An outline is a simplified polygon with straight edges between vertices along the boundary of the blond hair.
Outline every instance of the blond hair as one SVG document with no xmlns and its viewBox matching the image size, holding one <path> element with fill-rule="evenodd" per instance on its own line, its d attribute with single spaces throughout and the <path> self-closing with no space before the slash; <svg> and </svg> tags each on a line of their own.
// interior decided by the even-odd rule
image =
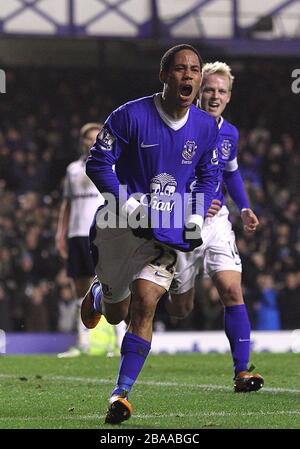
<svg viewBox="0 0 300 449">
<path fill-rule="evenodd" d="M 89 122 L 82 126 L 82 127 L 80 130 L 80 137 L 81 139 L 85 138 L 88 132 L 92 130 L 96 130 L 100 131 L 100 130 L 103 126 L 103 124 L 101 123 Z"/>
<path fill-rule="evenodd" d="M 216 73 L 225 76 L 227 76 L 229 80 L 229 89 L 231 92 L 234 79 L 234 76 L 232 75 L 230 66 L 223 62 L 215 61 L 216 62 L 208 63 L 204 64 L 203 68 L 202 69 L 202 85 L 204 80 L 207 76 L 208 76 Z"/>
<path fill-rule="evenodd" d="M 87 123 L 81 127 L 79 134 L 79 152 L 83 154 L 86 150 L 86 146 L 84 142 L 84 140 L 87 136 L 87 135 L 90 131 L 95 130 L 99 132 L 102 129 L 103 125 L 102 123 L 90 122 Z"/>
</svg>

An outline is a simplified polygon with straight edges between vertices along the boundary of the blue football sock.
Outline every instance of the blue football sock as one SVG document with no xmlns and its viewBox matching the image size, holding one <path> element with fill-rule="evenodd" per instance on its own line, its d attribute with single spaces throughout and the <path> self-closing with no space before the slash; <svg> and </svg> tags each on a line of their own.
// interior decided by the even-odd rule
<svg viewBox="0 0 300 449">
<path fill-rule="evenodd" d="M 230 344 L 234 367 L 235 376 L 241 371 L 247 370 L 250 354 L 250 325 L 245 304 L 240 304 L 240 305 L 225 307 L 224 316 L 225 332 Z"/>
<path fill-rule="evenodd" d="M 124 336 L 121 348 L 121 358 L 118 378 L 116 388 L 113 390 L 112 395 L 119 394 L 127 396 L 130 391 L 140 372 L 151 348 L 151 343 L 127 331 Z"/>
<path fill-rule="evenodd" d="M 102 313 L 101 306 L 101 302 L 103 294 L 101 285 L 99 282 L 95 282 L 91 290 L 91 293 L 93 298 L 93 302 L 94 308 L 97 313 Z"/>
</svg>

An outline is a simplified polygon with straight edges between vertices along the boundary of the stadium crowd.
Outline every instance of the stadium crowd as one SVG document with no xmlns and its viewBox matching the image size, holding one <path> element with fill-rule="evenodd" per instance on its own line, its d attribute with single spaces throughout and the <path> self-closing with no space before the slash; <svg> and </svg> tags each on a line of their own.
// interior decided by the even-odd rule
<svg viewBox="0 0 300 449">
<path fill-rule="evenodd" d="M 72 69 L 10 69 L 7 73 L 7 93 L 1 96 L 0 115 L 0 328 L 9 331 L 43 332 L 48 331 L 74 332 L 76 324 L 76 306 L 62 260 L 55 251 L 54 240 L 62 194 L 63 177 L 68 163 L 78 158 L 78 140 L 80 127 L 88 121 L 99 122 L 119 104 L 136 97 L 146 95 L 156 89 L 144 73 L 128 73 L 120 83 L 117 73 L 111 73 L 108 80 L 105 74 L 79 70 L 75 77 Z M 299 99 L 290 92 L 289 67 L 269 62 L 252 63 L 244 71 L 236 74 L 235 90 L 227 118 L 240 128 L 239 167 L 245 183 L 252 208 L 260 220 L 260 226 L 254 237 L 248 237 L 243 233 L 239 216 L 231 203 L 231 216 L 243 265 L 243 282 L 244 294 L 253 330 L 295 329 L 300 327 L 300 202 L 298 193 L 300 189 L 300 144 L 291 112 Z M 194 312 L 185 320 L 171 320 L 165 311 L 163 301 L 158 307 L 155 323 L 156 329 L 189 330 L 214 330 L 223 328 L 223 309 L 216 290 L 209 279 L 205 279 L 199 274 Z M 249 86 L 255 86 L 255 95 L 249 94 Z M 266 94 L 266 89 L 277 93 L 271 96 Z M 285 76 L 288 84 L 283 86 L 281 81 Z M 108 93 L 108 83 L 115 88 Z"/>
</svg>

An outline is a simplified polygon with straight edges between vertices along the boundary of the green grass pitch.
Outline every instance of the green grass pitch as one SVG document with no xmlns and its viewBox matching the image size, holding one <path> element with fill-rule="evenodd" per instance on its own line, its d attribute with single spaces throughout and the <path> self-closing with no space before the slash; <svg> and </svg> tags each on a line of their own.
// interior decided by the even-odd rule
<svg viewBox="0 0 300 449">
<path fill-rule="evenodd" d="M 142 372 L 130 395 L 130 400 L 133 406 L 133 414 L 130 420 L 117 427 L 123 429 L 251 429 L 300 429 L 300 354 L 281 354 L 261 353 L 252 355 L 252 361 L 265 379 L 265 387 L 259 392 L 244 394 L 233 393 L 231 359 L 230 354 L 199 354 L 153 355 L 149 356 Z M 0 356 L 0 403 L 0 429 L 108 429 L 112 427 L 103 423 L 109 395 L 114 385 L 118 370 L 119 358 L 109 358 L 98 356 L 82 356 L 71 359 L 59 359 L 54 356 Z"/>
</svg>

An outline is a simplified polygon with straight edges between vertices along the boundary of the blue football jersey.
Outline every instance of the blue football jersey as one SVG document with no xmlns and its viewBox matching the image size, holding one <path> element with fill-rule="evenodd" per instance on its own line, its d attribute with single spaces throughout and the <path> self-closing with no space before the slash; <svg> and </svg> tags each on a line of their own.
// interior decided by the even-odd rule
<svg viewBox="0 0 300 449">
<path fill-rule="evenodd" d="M 237 156 L 238 140 L 239 136 L 237 128 L 221 117 L 218 123 L 219 131 L 217 146 L 219 161 L 219 174 L 218 185 L 213 199 L 219 199 L 224 206 L 225 200 L 222 190 L 223 183 L 225 185 L 228 193 L 240 211 L 244 208 L 249 208 L 249 203 L 241 175 L 238 167 Z M 196 185 L 195 174 L 188 182 L 187 189 L 193 191 Z"/>
<path fill-rule="evenodd" d="M 222 192 L 222 185 L 223 181 L 224 171 L 234 171 L 238 169 L 237 158 L 237 154 L 238 140 L 239 136 L 237 128 L 226 120 L 221 118 L 219 129 L 218 144 L 217 144 L 219 160 L 219 177 L 218 188 L 216 193 L 215 198 L 218 199 L 224 204 L 224 196 Z"/>
<path fill-rule="evenodd" d="M 104 127 L 98 135 L 87 162 L 86 171 L 101 193 L 109 192 L 117 199 L 118 203 L 123 203 L 132 195 L 138 198 L 151 214 L 153 234 L 157 240 L 179 249 L 189 250 L 189 244 L 183 241 L 183 228 L 186 212 L 183 200 L 188 180 L 195 172 L 197 183 L 195 193 L 204 193 L 204 203 L 200 204 L 192 199 L 192 212 L 204 217 L 217 189 L 219 177 L 218 155 L 216 149 L 218 127 L 215 120 L 205 112 L 192 105 L 185 117 L 178 125 L 164 114 L 160 108 L 160 93 L 129 102 L 112 112 L 106 121 Z M 125 199 L 120 197 L 120 185 L 128 187 Z"/>
</svg>

